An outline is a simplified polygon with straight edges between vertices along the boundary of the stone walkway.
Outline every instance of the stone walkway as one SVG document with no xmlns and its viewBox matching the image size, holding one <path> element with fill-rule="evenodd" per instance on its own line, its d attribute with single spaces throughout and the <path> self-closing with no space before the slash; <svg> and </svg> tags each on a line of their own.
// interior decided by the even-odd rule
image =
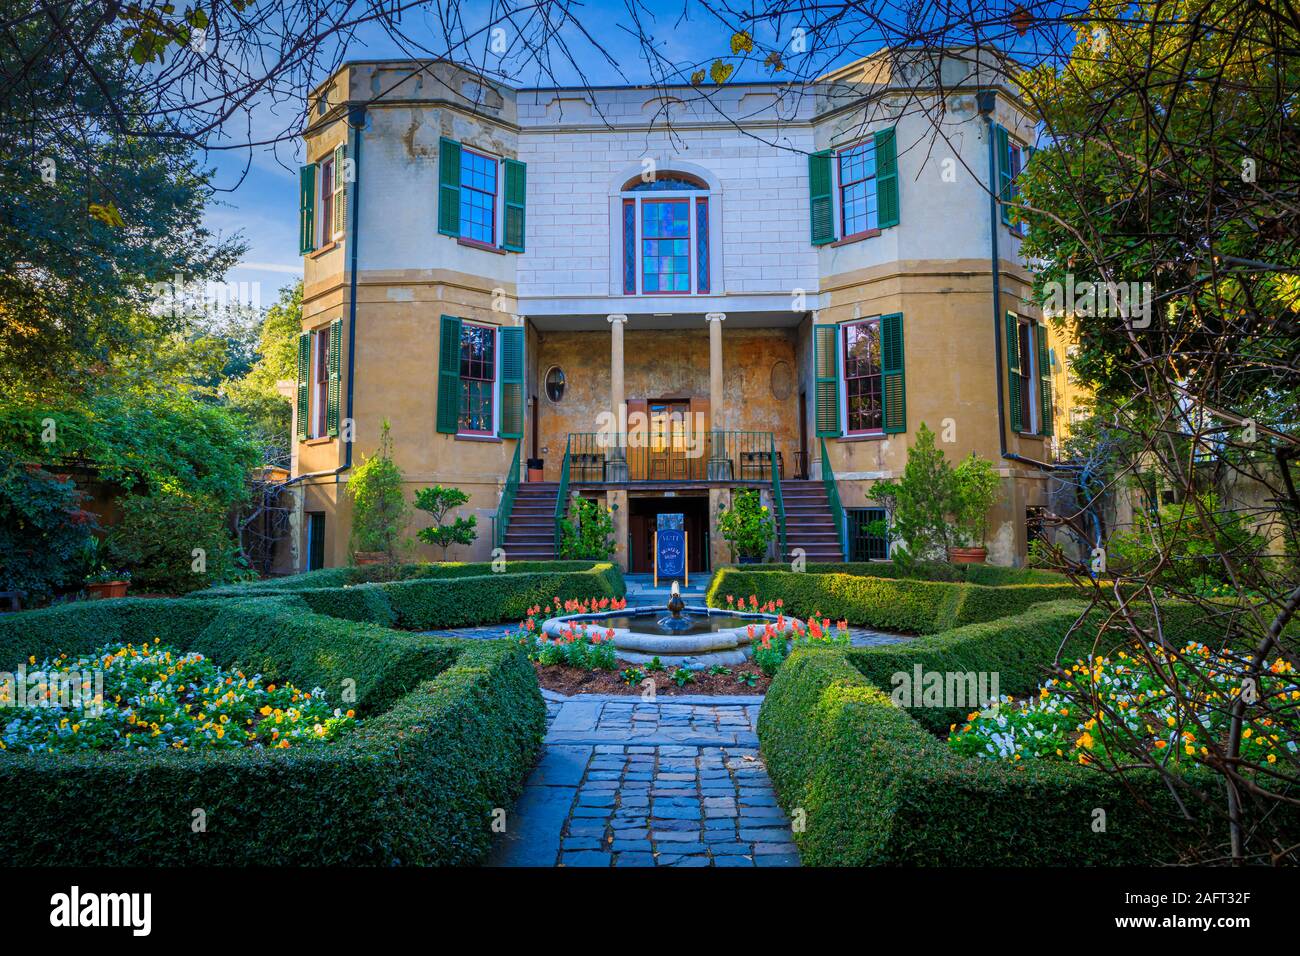
<svg viewBox="0 0 1300 956">
<path fill-rule="evenodd" d="M 585 695 L 566 697 L 544 691 L 548 698 L 548 729 L 544 752 L 495 845 L 491 863 L 498 866 L 798 866 L 799 860 L 788 821 L 781 809 L 760 757 L 755 728 L 761 697 L 674 697 L 647 704 L 637 696 Z"/>
</svg>

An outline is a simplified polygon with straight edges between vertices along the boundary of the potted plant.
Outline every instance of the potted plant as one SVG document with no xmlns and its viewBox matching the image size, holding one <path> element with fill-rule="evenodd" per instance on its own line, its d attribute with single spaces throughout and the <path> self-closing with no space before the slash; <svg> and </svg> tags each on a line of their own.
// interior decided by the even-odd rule
<svg viewBox="0 0 1300 956">
<path fill-rule="evenodd" d="M 526 480 L 529 482 L 540 482 L 544 481 L 544 459 L 540 458 L 528 458 L 526 464 Z"/>
<path fill-rule="evenodd" d="M 934 434 L 922 421 L 917 432 L 915 442 L 908 450 L 907 461 L 901 477 L 879 481 L 872 487 L 869 495 L 887 511 L 890 520 L 872 522 L 868 529 L 871 534 L 889 536 L 894 542 L 890 552 L 895 565 L 906 569 L 918 561 L 941 560 L 953 533 L 947 517 L 952 489 L 952 469 L 941 450 L 936 447 Z"/>
<path fill-rule="evenodd" d="M 731 508 L 722 510 L 717 519 L 718 530 L 730 544 L 739 557 L 739 564 L 761 563 L 775 532 L 775 523 L 770 514 L 768 507 L 762 504 L 759 492 L 755 490 L 738 492 L 734 497 Z"/>
<path fill-rule="evenodd" d="M 419 489 L 416 494 L 415 507 L 430 514 L 434 522 L 433 526 L 420 529 L 416 535 L 421 541 L 441 546 L 443 554 L 442 561 L 447 561 L 447 549 L 453 544 L 470 545 L 477 537 L 476 527 L 477 519 L 473 514 L 468 517 L 457 516 L 451 524 L 445 524 L 444 520 L 448 512 L 469 502 L 470 496 L 461 489 L 437 485 L 431 488 Z"/>
<path fill-rule="evenodd" d="M 131 578 L 131 572 L 124 570 L 112 570 L 104 569 L 91 574 L 86 577 L 85 583 L 91 599 L 117 598 L 126 596 Z"/>
<path fill-rule="evenodd" d="M 352 549 L 357 565 L 395 563 L 400 534 L 411 510 L 403 495 L 404 475 L 393 459 L 393 453 L 389 421 L 382 422 L 380 441 L 376 454 L 365 458 L 345 486 L 353 504 Z"/>
<path fill-rule="evenodd" d="M 956 532 L 956 543 L 947 548 L 949 561 L 955 564 L 984 563 L 987 558 L 986 538 L 988 513 L 998 499 L 1002 482 L 990 462 L 972 453 L 952 470 L 948 507 Z"/>
</svg>

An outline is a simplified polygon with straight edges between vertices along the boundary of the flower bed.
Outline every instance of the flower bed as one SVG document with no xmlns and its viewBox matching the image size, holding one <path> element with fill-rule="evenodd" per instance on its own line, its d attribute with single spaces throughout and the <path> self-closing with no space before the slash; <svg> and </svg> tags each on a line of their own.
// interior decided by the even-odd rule
<svg viewBox="0 0 1300 956">
<path fill-rule="evenodd" d="M 313 613 L 299 595 L 250 599 L 108 600 L 0 616 L 0 666 L 60 653 L 89 656 L 107 640 L 138 644 L 159 635 L 180 654 L 197 653 L 278 686 L 321 687 L 360 718 L 324 746 L 151 749 L 144 752 L 0 753 L 0 850 L 12 864 L 171 865 L 475 864 L 484 861 L 491 844 L 493 811 L 511 806 L 536 758 L 545 727 L 545 710 L 531 666 L 510 642 L 441 640 Z"/>
<path fill-rule="evenodd" d="M 765 760 L 783 807 L 805 811 L 808 826 L 794 835 L 806 865 L 1080 865 L 1170 862 L 1185 858 L 1204 839 L 1209 823 L 1186 820 L 1166 787 L 1152 771 L 1138 771 L 1120 778 L 1064 760 L 1011 762 L 962 756 L 941 738 L 954 718 L 949 707 L 898 706 L 891 697 L 891 678 L 919 666 L 924 671 L 953 672 L 990 671 L 1000 673 L 1002 689 L 1016 696 L 1035 692 L 1063 637 L 1086 609 L 1080 601 L 1037 605 L 1021 615 L 969 626 L 902 645 L 860 649 L 798 648 L 775 676 L 760 713 L 758 731 Z M 1163 612 L 1167 632 L 1199 637 L 1196 609 L 1169 607 Z M 1092 647 L 1082 634 L 1096 632 L 1091 619 L 1066 645 L 1066 654 L 1082 658 Z M 1097 807 L 1106 810 L 1105 831 L 1092 827 Z"/>
<path fill-rule="evenodd" d="M 1141 656 L 1118 651 L 1113 658 L 1100 656 L 1075 662 L 1064 679 L 1047 679 L 1036 694 L 1020 700 L 1005 697 L 987 711 L 971 713 L 964 724 L 950 727 L 949 744 L 956 753 L 1014 762 L 1024 759 L 1089 763 L 1096 760 L 1110 764 L 1140 750 L 1169 770 L 1180 770 L 1226 745 L 1231 707 L 1249 673 L 1247 661 L 1237 654 L 1212 652 L 1205 644 L 1190 642 L 1174 654 L 1151 644 Z M 1300 714 L 1285 705 L 1300 698 L 1292 664 L 1280 658 L 1269 664 L 1260 682 L 1259 701 L 1279 706 L 1285 727 L 1268 717 L 1244 729 L 1239 756 L 1248 765 L 1260 766 L 1276 764 L 1279 753 L 1295 752 Z M 1167 671 L 1171 678 L 1190 692 L 1181 700 L 1168 693 L 1168 681 L 1152 673 L 1155 666 Z M 1195 672 L 1184 663 L 1189 656 L 1202 659 Z"/>
<path fill-rule="evenodd" d="M 306 692 L 289 683 L 266 683 L 260 675 L 221 668 L 198 652 L 184 653 L 157 642 L 106 646 L 89 655 L 70 657 L 65 653 L 39 663 L 30 655 L 26 700 L 17 700 L 10 681 L 0 685 L 0 703 L 16 708 L 0 733 L 0 750 L 33 753 L 210 748 L 217 749 L 312 746 L 333 740 L 355 724 L 355 711 L 329 707 L 321 687 Z M 75 673 L 81 685 L 73 698 L 61 701 L 58 674 Z M 91 674 L 96 674 L 98 687 L 92 687 Z"/>
</svg>

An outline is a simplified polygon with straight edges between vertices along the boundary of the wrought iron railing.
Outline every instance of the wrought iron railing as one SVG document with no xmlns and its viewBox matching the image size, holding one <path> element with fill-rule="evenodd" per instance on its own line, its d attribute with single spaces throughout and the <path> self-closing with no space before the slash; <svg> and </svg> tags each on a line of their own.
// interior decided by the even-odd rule
<svg viewBox="0 0 1300 956">
<path fill-rule="evenodd" d="M 631 436 L 611 433 L 569 433 L 567 457 L 571 459 L 571 481 L 582 484 L 618 482 L 656 483 L 663 482 L 745 481 L 766 482 L 774 465 L 778 474 L 785 474 L 783 456 L 775 447 L 773 433 L 753 431 L 694 431 L 666 426 L 660 431 L 653 430 L 647 435 L 633 432 Z"/>
<path fill-rule="evenodd" d="M 571 465 L 571 454 L 572 436 L 570 436 L 562 462 L 554 513 L 554 543 L 555 553 L 559 556 L 562 542 L 562 523 L 567 513 Z"/>
<path fill-rule="evenodd" d="M 841 503 L 833 470 L 829 460 L 826 444 L 824 438 L 820 440 L 821 466 L 821 474 L 838 537 L 842 560 L 848 561 L 845 545 L 845 526 L 844 513 Z"/>
<path fill-rule="evenodd" d="M 781 478 L 774 438 L 770 445 L 770 457 L 772 492 L 778 530 L 779 552 L 777 557 L 778 563 L 784 561 L 787 553 L 786 548 L 786 525 L 782 491 L 780 482 Z"/>
<path fill-rule="evenodd" d="M 520 465 L 522 441 L 518 441 L 516 446 L 512 462 L 507 477 L 493 525 L 494 537 L 494 549 L 499 549 L 503 547 L 514 501 L 517 493 L 520 481 Z"/>
</svg>

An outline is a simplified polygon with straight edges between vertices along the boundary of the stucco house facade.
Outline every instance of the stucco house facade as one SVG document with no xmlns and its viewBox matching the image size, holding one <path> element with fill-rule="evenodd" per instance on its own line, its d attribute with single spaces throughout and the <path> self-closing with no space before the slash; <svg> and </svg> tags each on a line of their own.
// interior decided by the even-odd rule
<svg viewBox="0 0 1300 956">
<path fill-rule="evenodd" d="M 305 279 L 294 429 L 295 569 L 349 562 L 348 475 L 375 447 L 385 419 L 410 490 L 439 483 L 468 491 L 480 536 L 457 560 L 555 555 L 555 516 L 578 494 L 614 507 L 616 559 L 626 570 L 646 571 L 658 513 L 684 514 L 696 570 L 731 560 L 715 518 L 739 488 L 759 488 L 782 524 L 772 555 L 802 552 L 811 560 L 883 557 L 887 545 L 866 535 L 874 481 L 900 473 L 919 425 L 926 422 L 952 460 L 977 451 L 1000 469 L 1005 493 L 990 522 L 990 561 L 1023 562 L 1056 439 L 1069 420 L 1060 400 L 1066 353 L 1032 302 L 1017 229 L 990 199 L 990 182 L 1008 199 L 1034 138 L 1032 115 L 975 57 L 948 50 L 902 58 L 877 54 L 807 84 L 761 83 L 679 88 L 513 89 L 445 61 L 360 62 L 344 65 L 312 95 L 300 189 L 300 233 Z"/>
</svg>

